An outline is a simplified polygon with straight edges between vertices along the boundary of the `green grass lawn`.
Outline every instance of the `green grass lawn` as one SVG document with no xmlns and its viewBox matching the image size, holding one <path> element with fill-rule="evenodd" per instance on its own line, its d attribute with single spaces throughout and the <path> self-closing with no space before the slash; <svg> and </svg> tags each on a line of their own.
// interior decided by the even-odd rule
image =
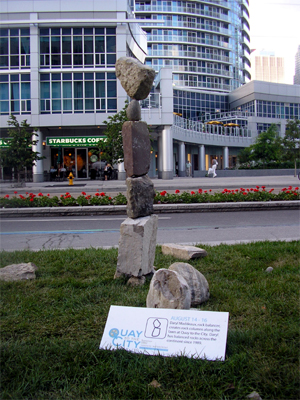
<svg viewBox="0 0 300 400">
<path fill-rule="evenodd" d="M 124 280 L 113 280 L 117 259 L 117 250 L 76 250 L 1 252 L 0 266 L 22 262 L 34 262 L 38 267 L 37 280 L 31 281 L 0 283 L 1 293 L 1 399 L 196 399 L 243 399 L 254 390 L 264 399 L 300 399 L 299 381 L 299 242 L 259 242 L 232 246 L 222 245 L 215 247 L 203 246 L 208 252 L 208 258 L 189 261 L 193 266 L 203 273 L 209 282 L 211 295 L 209 300 L 198 309 L 213 311 L 229 311 L 229 325 L 225 362 L 177 357 L 150 356 L 130 353 L 124 350 L 110 351 L 98 349 L 104 328 L 110 305 L 145 307 L 149 281 L 142 287 L 128 287 Z M 170 256 L 164 256 L 158 246 L 155 261 L 156 268 L 168 268 L 170 264 L 178 260 Z M 264 272 L 269 265 L 274 268 L 272 273 Z M 150 384 L 154 379 L 158 382 L 157 388 Z"/>
</svg>

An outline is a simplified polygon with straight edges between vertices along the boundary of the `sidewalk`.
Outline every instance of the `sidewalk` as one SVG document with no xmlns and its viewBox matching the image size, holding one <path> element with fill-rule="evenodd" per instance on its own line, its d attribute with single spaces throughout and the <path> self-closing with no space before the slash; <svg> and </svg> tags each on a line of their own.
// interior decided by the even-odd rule
<svg viewBox="0 0 300 400">
<path fill-rule="evenodd" d="M 171 192 L 177 190 L 184 191 L 197 190 L 201 187 L 203 190 L 210 189 L 214 191 L 221 191 L 225 188 L 230 189 L 236 189 L 241 187 L 248 188 L 259 186 L 265 186 L 267 191 L 274 187 L 275 192 L 280 190 L 285 187 L 291 186 L 295 187 L 300 185 L 298 178 L 290 175 L 284 175 L 282 176 L 224 177 L 209 178 L 205 177 L 194 178 L 190 177 L 175 177 L 171 180 L 164 180 L 152 178 L 155 190 L 160 191 L 165 190 Z M 117 194 L 126 192 L 126 182 L 115 180 L 110 181 L 90 180 L 75 180 L 73 186 L 69 186 L 68 181 L 60 182 L 43 182 L 39 183 L 27 182 L 25 187 L 18 188 L 12 187 L 12 183 L 0 183 L 0 196 L 7 194 L 12 194 L 16 191 L 20 194 L 24 194 L 27 192 L 32 192 L 37 195 L 40 191 L 44 194 L 51 194 L 51 196 L 65 194 L 67 191 L 76 197 L 83 191 L 88 195 L 93 195 L 97 190 L 104 192 L 108 195 L 113 196 Z"/>
</svg>

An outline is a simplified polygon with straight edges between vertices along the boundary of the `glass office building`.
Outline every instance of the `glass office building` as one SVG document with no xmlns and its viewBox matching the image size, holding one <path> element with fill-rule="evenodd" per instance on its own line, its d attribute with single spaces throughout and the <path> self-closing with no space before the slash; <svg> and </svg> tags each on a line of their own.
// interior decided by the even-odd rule
<svg viewBox="0 0 300 400">
<path fill-rule="evenodd" d="M 38 162 L 33 172 L 33 179 L 37 181 L 43 180 L 44 171 L 49 171 L 52 166 L 58 171 L 62 167 L 73 171 L 75 178 L 89 178 L 91 169 L 93 148 L 103 134 L 107 118 L 123 108 L 127 96 L 115 76 L 115 63 L 118 58 L 124 56 L 132 56 L 144 62 L 147 49 L 146 35 L 135 21 L 132 12 L 132 0 L 119 0 L 113 3 L 89 0 L 71 2 L 67 0 L 22 1 L 18 0 L 0 0 L 0 125 L 2 138 L 7 137 L 7 122 L 11 114 L 15 115 L 19 121 L 26 119 L 31 126 L 37 128 L 39 140 L 36 150 L 46 158 Z"/>
<path fill-rule="evenodd" d="M 194 118 L 203 119 L 208 114 L 219 110 L 223 112 L 228 110 L 228 103 L 226 94 L 246 83 L 250 78 L 250 42 L 249 7 L 248 0 L 230 0 L 184 1 L 172 0 L 168 1 L 160 0 L 135 0 L 135 17 L 141 20 L 141 27 L 147 32 L 148 50 L 146 64 L 153 67 L 158 73 L 160 67 L 172 67 L 174 94 L 174 112 L 178 113 L 187 118 Z"/>
</svg>

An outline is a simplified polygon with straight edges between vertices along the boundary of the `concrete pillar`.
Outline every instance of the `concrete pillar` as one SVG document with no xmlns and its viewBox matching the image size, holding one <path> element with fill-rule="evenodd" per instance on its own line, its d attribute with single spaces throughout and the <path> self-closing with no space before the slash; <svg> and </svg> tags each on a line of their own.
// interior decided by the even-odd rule
<svg viewBox="0 0 300 400">
<path fill-rule="evenodd" d="M 40 96 L 39 89 L 40 91 L 39 80 L 39 66 L 40 62 L 39 55 L 39 29 L 37 24 L 30 24 L 30 76 L 31 110 L 31 126 L 39 126 L 39 111 L 40 107 L 39 100 Z M 30 13 L 30 19 L 38 19 L 38 13 Z"/>
<path fill-rule="evenodd" d="M 122 180 L 122 181 L 126 180 L 126 172 L 124 166 L 124 162 L 120 162 L 122 163 L 118 163 L 118 180 Z"/>
<path fill-rule="evenodd" d="M 206 170 L 205 165 L 205 146 L 203 145 L 199 145 L 199 170 L 202 171 Z"/>
<path fill-rule="evenodd" d="M 163 152 L 162 161 L 162 179 L 173 179 L 174 172 L 173 169 L 173 141 L 172 130 L 171 126 L 165 126 L 162 132 L 162 154 Z"/>
<path fill-rule="evenodd" d="M 183 177 L 186 176 L 186 170 L 185 153 L 185 143 L 183 142 L 179 142 L 179 162 L 178 167 L 179 165 L 179 174 L 178 172 L 179 177 Z"/>
<path fill-rule="evenodd" d="M 42 182 L 44 181 L 44 177 L 43 160 L 37 160 L 39 161 L 35 161 L 35 165 L 33 167 L 33 182 L 38 183 L 38 182 Z M 33 133 L 33 135 L 32 139 L 37 141 L 37 143 L 36 144 L 32 146 L 32 151 L 40 153 L 37 155 L 42 156 L 42 134 L 40 130 L 39 130 L 35 133 Z"/>
<path fill-rule="evenodd" d="M 125 24 L 119 24 L 116 28 L 116 51 L 117 49 L 116 59 L 120 59 L 118 58 L 123 57 L 127 56 L 126 41 L 124 41 L 124 37 L 126 37 L 127 33 Z M 118 92 L 117 101 L 117 108 L 118 112 L 123 109 L 125 102 L 127 98 L 127 95 L 121 84 L 119 79 L 117 79 L 117 94 Z"/>
<path fill-rule="evenodd" d="M 158 137 L 158 158 L 157 162 L 158 174 L 158 179 L 162 179 L 163 161 L 163 148 L 162 139 L 162 135 L 161 135 L 159 136 Z"/>
<path fill-rule="evenodd" d="M 223 169 L 225 169 L 229 168 L 229 150 L 227 146 L 226 146 L 224 147 L 223 148 Z"/>
</svg>

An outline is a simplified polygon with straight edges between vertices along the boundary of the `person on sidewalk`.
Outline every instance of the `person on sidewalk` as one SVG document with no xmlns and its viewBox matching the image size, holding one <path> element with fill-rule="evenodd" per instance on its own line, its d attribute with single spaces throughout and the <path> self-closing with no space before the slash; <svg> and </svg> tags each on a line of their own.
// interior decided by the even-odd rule
<svg viewBox="0 0 300 400">
<path fill-rule="evenodd" d="M 215 173 L 218 163 L 216 159 L 213 159 L 212 162 L 213 178 L 217 176 L 216 171 Z"/>
<path fill-rule="evenodd" d="M 208 175 L 212 174 L 213 176 L 213 178 L 217 176 L 216 171 L 215 173 L 218 163 L 216 159 L 213 159 L 212 162 L 212 167 L 208 169 Z"/>
<path fill-rule="evenodd" d="M 192 164 L 188 161 L 187 160 L 186 167 L 186 172 L 188 177 L 192 176 L 191 175 L 191 168 Z"/>
</svg>

